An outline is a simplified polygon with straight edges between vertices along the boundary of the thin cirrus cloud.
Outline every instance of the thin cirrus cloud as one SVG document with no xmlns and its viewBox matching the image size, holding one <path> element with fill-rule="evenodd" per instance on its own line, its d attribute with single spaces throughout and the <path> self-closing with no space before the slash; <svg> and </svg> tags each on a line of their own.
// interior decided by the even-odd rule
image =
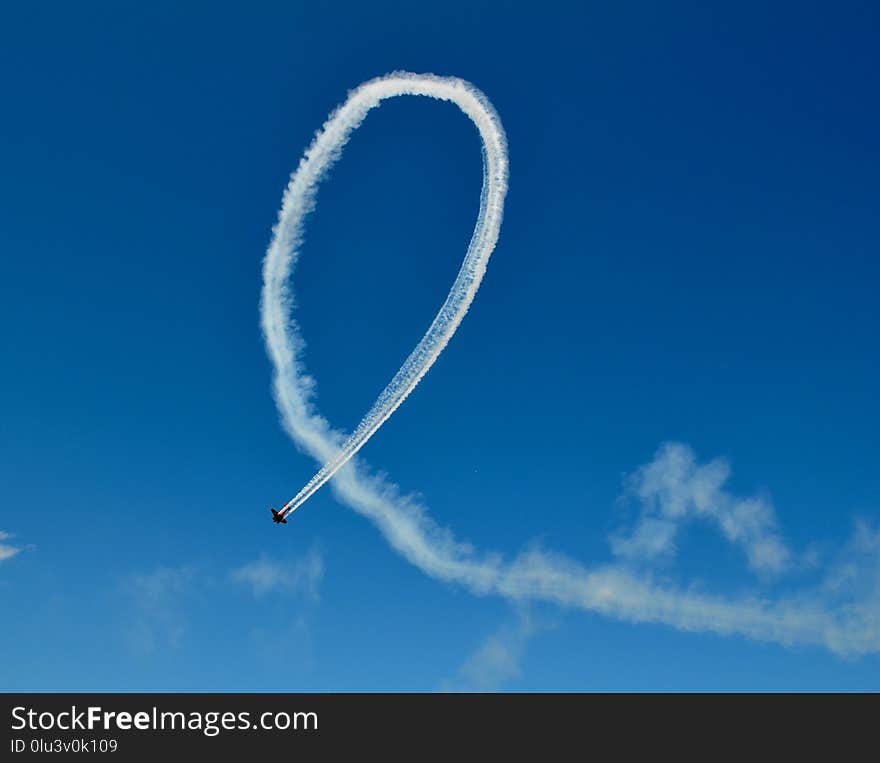
<svg viewBox="0 0 880 763">
<path fill-rule="evenodd" d="M 274 591 L 299 593 L 312 600 L 319 599 L 319 588 L 324 572 L 324 562 L 322 554 L 314 545 L 303 557 L 287 562 L 283 562 L 264 555 L 233 570 L 230 574 L 231 581 L 248 586 L 256 597 L 262 596 Z"/>
<path fill-rule="evenodd" d="M 206 596 L 216 589 L 216 576 L 207 571 L 189 564 L 176 567 L 161 566 L 149 571 L 126 576 L 122 582 L 122 591 L 128 601 L 128 614 L 125 625 L 125 640 L 133 651 L 147 655 L 166 649 L 177 649 L 183 645 L 190 631 L 192 609 L 204 603 Z M 264 555 L 230 571 L 227 577 L 234 582 L 248 586 L 255 596 L 262 596 L 273 591 L 295 593 L 313 601 L 318 601 L 320 584 L 324 574 L 324 559 L 318 546 L 314 546 L 299 559 L 283 562 Z"/>
<path fill-rule="evenodd" d="M 522 675 L 522 664 L 529 642 L 539 633 L 550 626 L 539 622 L 531 612 L 522 607 L 517 610 L 514 621 L 503 623 L 497 630 L 486 637 L 472 654 L 468 656 L 459 668 L 454 679 L 446 681 L 440 687 L 441 691 L 463 691 L 486 692 L 498 691 L 517 679 Z"/>
<path fill-rule="evenodd" d="M 774 508 L 768 499 L 757 497 L 739 497 L 726 490 L 725 483 L 730 479 L 731 469 L 726 460 L 716 459 L 700 465 L 692 449 L 682 443 L 667 443 L 660 448 L 653 461 L 637 470 L 627 481 L 627 495 L 636 499 L 641 507 L 640 516 L 634 527 L 613 537 L 611 543 L 613 552 L 623 559 L 648 561 L 675 555 L 676 540 L 683 525 L 692 520 L 703 520 L 713 523 L 728 541 L 741 549 L 751 570 L 760 574 L 780 574 L 791 566 L 792 554 L 779 534 Z"/>
<path fill-rule="evenodd" d="M 192 566 L 171 567 L 161 566 L 149 572 L 131 575 L 123 581 L 123 589 L 129 600 L 131 611 L 126 623 L 125 633 L 128 644 L 136 653 L 151 654 L 165 647 L 176 648 L 180 646 L 188 629 L 187 604 L 199 579 L 199 572 Z"/>
<path fill-rule="evenodd" d="M 744 554 L 748 568 L 766 580 L 791 569 L 793 556 L 778 529 L 772 504 L 766 499 L 736 495 L 726 488 L 730 467 L 721 459 L 702 464 L 685 444 L 664 444 L 650 463 L 635 472 L 627 488 L 642 506 L 636 524 L 611 538 L 612 559 L 588 566 L 556 552 L 532 547 L 511 558 L 496 552 L 481 553 L 435 522 L 424 507 L 385 478 L 373 474 L 352 455 L 404 399 L 445 346 L 469 304 L 480 276 L 462 293 L 457 278 L 447 302 L 427 334 L 351 437 L 333 428 L 314 406 L 314 384 L 301 359 L 303 343 L 297 324 L 289 315 L 293 300 L 287 281 L 300 252 L 305 218 L 314 205 L 317 187 L 366 113 L 388 96 L 410 94 L 449 98 L 476 122 L 484 143 L 484 186 L 477 226 L 465 262 L 477 251 L 483 270 L 500 223 L 500 207 L 485 217 L 487 200 L 502 204 L 506 182 L 506 152 L 503 134 L 489 103 L 487 120 L 475 115 L 466 83 L 447 89 L 437 78 L 393 75 L 359 89 L 326 123 L 291 178 L 264 264 L 261 324 L 274 372 L 274 394 L 284 427 L 297 446 L 323 466 L 292 504 L 296 507 L 335 473 L 331 487 L 338 499 L 375 523 L 391 547 L 428 576 L 461 586 L 478 595 L 497 595 L 518 604 L 541 602 L 597 613 L 626 622 L 663 624 L 681 630 L 740 636 L 764 642 L 819 645 L 839 654 L 858 655 L 880 651 L 880 535 L 867 524 L 860 524 L 838 560 L 826 566 L 822 582 L 793 593 L 771 595 L 764 584 L 735 597 L 699 592 L 686 583 L 657 583 L 650 568 L 654 561 L 673 558 L 687 522 L 706 520 Z M 452 315 L 445 310 L 451 299 L 458 306 Z M 504 172 L 492 174 L 492 162 Z"/>
<path fill-rule="evenodd" d="M 20 553 L 22 549 L 18 547 L 4 542 L 14 537 L 13 535 L 7 532 L 0 531 L 0 561 L 4 561 L 10 559 Z"/>
<path fill-rule="evenodd" d="M 125 631 L 126 641 L 133 651 L 144 654 L 151 654 L 165 648 L 175 649 L 181 646 L 189 633 L 192 611 L 204 603 L 206 595 L 216 588 L 217 577 L 208 570 L 191 565 L 183 565 L 178 567 L 160 566 L 148 572 L 129 575 L 122 580 L 122 591 L 128 603 Z M 315 546 L 298 559 L 282 562 L 265 555 L 229 571 L 228 579 L 248 587 L 255 596 L 262 596 L 271 592 L 295 593 L 313 602 L 318 601 L 320 584 L 324 573 L 324 558 L 319 548 Z"/>
</svg>

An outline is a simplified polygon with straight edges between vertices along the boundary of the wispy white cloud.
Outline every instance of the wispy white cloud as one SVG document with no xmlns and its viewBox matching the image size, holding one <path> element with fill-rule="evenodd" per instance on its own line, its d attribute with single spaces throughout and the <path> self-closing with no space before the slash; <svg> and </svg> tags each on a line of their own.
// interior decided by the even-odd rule
<svg viewBox="0 0 880 763">
<path fill-rule="evenodd" d="M 273 666 L 273 674 L 278 674 L 278 653 L 279 643 L 289 646 L 284 655 L 284 669 L 293 672 L 288 675 L 297 675 L 300 682 L 303 672 L 312 670 L 316 666 L 315 637 L 313 625 L 313 612 L 302 606 L 291 613 L 288 620 L 280 624 L 274 620 L 270 627 L 258 619 L 249 630 L 250 641 L 256 656 L 268 666 Z"/>
<path fill-rule="evenodd" d="M 653 561 L 660 559 L 671 558 L 677 552 L 676 539 L 678 527 L 676 522 L 649 516 L 643 516 L 629 532 L 621 531 L 611 537 L 610 541 L 613 553 L 618 556 L 630 560 L 638 560 Z"/>
<path fill-rule="evenodd" d="M 0 531 L 0 562 L 12 558 L 21 552 L 23 548 L 3 542 L 15 537 L 7 532 Z"/>
<path fill-rule="evenodd" d="M 180 568 L 160 567 L 148 573 L 129 576 L 123 582 L 123 589 L 131 602 L 131 616 L 127 623 L 126 632 L 129 643 L 136 651 L 149 654 L 162 647 L 175 648 L 179 646 L 188 626 L 183 603 L 186 597 L 192 590 L 197 576 L 193 567 L 185 566 Z"/>
<path fill-rule="evenodd" d="M 302 594 L 313 600 L 317 600 L 319 596 L 319 588 L 324 572 L 324 562 L 322 554 L 316 546 L 312 546 L 305 555 L 292 561 L 284 562 L 262 555 L 256 560 L 248 563 L 230 572 L 232 581 L 248 585 L 256 596 L 261 596 L 273 591 L 284 591 Z"/>
<path fill-rule="evenodd" d="M 693 519 L 713 522 L 728 540 L 742 549 L 751 570 L 765 574 L 779 574 L 790 567 L 792 555 L 778 532 L 774 508 L 767 498 L 737 496 L 725 489 L 731 473 L 730 465 L 722 458 L 699 465 L 692 449 L 682 443 L 667 443 L 660 448 L 653 461 L 637 470 L 628 481 L 628 494 L 638 501 L 641 509 L 639 519 L 631 529 L 612 537 L 612 549 L 617 556 L 628 559 L 646 561 L 673 556 L 676 551 L 676 541 L 680 528 Z"/>
<path fill-rule="evenodd" d="M 324 560 L 319 548 L 315 545 L 303 556 L 288 562 L 281 562 L 264 555 L 227 573 L 219 578 L 206 569 L 190 565 L 158 567 L 148 572 L 129 575 L 121 580 L 121 591 L 126 600 L 124 631 L 125 640 L 133 651 L 147 655 L 166 649 L 177 649 L 183 645 L 192 624 L 191 612 L 207 595 L 217 592 L 218 580 L 228 580 L 245 585 L 258 597 L 273 591 L 293 592 L 313 602 L 318 600 L 320 584 L 324 573 Z M 296 626 L 301 629 L 308 625 L 305 616 L 300 612 Z"/>
<path fill-rule="evenodd" d="M 524 608 L 518 608 L 515 621 L 505 623 L 493 633 L 486 637 L 476 650 L 464 661 L 454 679 L 446 682 L 440 688 L 444 691 L 468 691 L 487 692 L 500 690 L 521 676 L 521 666 L 529 641 L 542 630 L 532 614 Z"/>
</svg>

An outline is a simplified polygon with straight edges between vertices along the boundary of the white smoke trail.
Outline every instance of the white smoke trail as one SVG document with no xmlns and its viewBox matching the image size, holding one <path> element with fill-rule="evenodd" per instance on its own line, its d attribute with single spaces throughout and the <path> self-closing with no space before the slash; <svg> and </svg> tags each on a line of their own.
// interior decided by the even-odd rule
<svg viewBox="0 0 880 763">
<path fill-rule="evenodd" d="M 272 352 L 284 335 L 284 318 L 290 303 L 287 278 L 303 237 L 304 219 L 312 209 L 318 184 L 331 165 L 339 158 L 342 148 L 370 110 L 386 99 L 402 95 L 420 95 L 453 102 L 475 123 L 482 141 L 484 166 L 483 186 L 478 218 L 461 268 L 445 301 L 429 329 L 354 431 L 337 452 L 286 506 L 286 513 L 292 513 L 334 475 L 370 438 L 403 402 L 440 355 L 459 325 L 476 294 L 499 235 L 507 186 L 508 166 L 505 135 L 497 114 L 488 99 L 471 84 L 459 79 L 406 73 L 397 73 L 369 81 L 350 93 L 345 103 L 331 115 L 303 157 L 286 190 L 280 215 L 264 264 L 263 328 Z M 277 362 L 286 359 L 287 352 L 272 357 Z M 280 311 L 265 308 L 271 304 L 280 305 Z"/>
<path fill-rule="evenodd" d="M 852 544 L 852 557 L 831 572 L 818 588 L 777 600 L 754 594 L 730 599 L 658 584 L 621 561 L 590 569 L 557 554 L 532 549 L 507 562 L 498 554 L 480 555 L 439 526 L 416 504 L 380 477 L 372 476 L 352 456 L 404 400 L 447 344 L 471 302 L 498 236 L 507 177 L 505 137 L 494 108 L 477 89 L 462 80 L 397 72 L 369 82 L 351 92 L 347 101 L 327 120 L 290 180 L 264 263 L 261 321 L 274 371 L 274 393 L 285 428 L 297 445 L 325 466 L 289 504 L 293 510 L 336 473 L 331 487 L 340 499 L 375 523 L 391 546 L 429 576 L 465 586 L 477 595 L 495 594 L 514 601 L 544 601 L 636 622 L 662 623 L 682 630 L 735 634 L 763 641 L 821 645 L 840 654 L 863 654 L 880 650 L 880 535 L 862 526 Z M 353 434 L 346 438 L 315 411 L 312 401 L 313 383 L 299 360 L 302 345 L 296 324 L 289 317 L 292 300 L 287 283 L 303 240 L 303 221 L 313 206 L 317 185 L 369 110 L 396 95 L 422 95 L 454 102 L 476 124 L 483 142 L 484 180 L 479 217 L 462 268 L 435 322 Z M 667 459 L 657 458 L 670 485 L 702 494 L 704 485 L 680 477 Z"/>
</svg>

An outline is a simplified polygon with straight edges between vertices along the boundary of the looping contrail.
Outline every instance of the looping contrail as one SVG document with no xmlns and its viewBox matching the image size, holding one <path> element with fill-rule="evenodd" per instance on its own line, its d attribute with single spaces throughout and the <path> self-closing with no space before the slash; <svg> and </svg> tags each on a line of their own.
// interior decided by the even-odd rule
<svg viewBox="0 0 880 763">
<path fill-rule="evenodd" d="M 375 523 L 390 545 L 427 575 L 461 585 L 477 595 L 495 594 L 513 602 L 538 601 L 589 611 L 631 622 L 662 623 L 682 630 L 742 635 L 763 641 L 821 645 L 840 654 L 857 655 L 880 651 L 880 533 L 865 524 L 858 525 L 843 565 L 833 568 L 819 586 L 770 599 L 763 590 L 725 597 L 663 583 L 624 560 L 589 568 L 560 554 L 531 547 L 510 560 L 495 552 L 481 553 L 432 520 L 426 510 L 381 477 L 371 475 L 353 457 L 414 388 L 448 343 L 474 298 L 499 234 L 508 173 L 505 135 L 495 110 L 480 91 L 461 79 L 396 72 L 358 87 L 322 127 L 292 176 L 264 263 L 261 322 L 274 372 L 274 393 L 285 429 L 297 445 L 324 466 L 286 506 L 292 512 L 329 479 L 340 500 Z M 423 338 L 350 437 L 333 429 L 312 405 L 314 383 L 301 362 L 302 339 L 290 314 L 293 300 L 287 283 L 302 244 L 304 220 L 313 208 L 317 187 L 351 135 L 372 108 L 397 95 L 420 95 L 454 102 L 477 126 L 483 145 L 484 179 L 478 219 L 464 261 L 446 300 Z M 764 569 L 785 562 L 785 548 L 778 543 L 767 511 L 756 519 L 755 501 L 739 502 L 720 488 L 726 476 L 713 464 L 697 470 L 680 448 L 662 449 L 649 469 L 652 507 L 632 537 L 617 540 L 618 552 L 628 557 L 643 546 L 645 531 L 669 526 L 669 517 L 656 518 L 656 490 L 674 502 L 676 518 L 684 504 L 705 515 L 707 473 L 719 504 L 711 515 L 750 555 L 750 564 Z M 751 529 L 741 536 L 735 523 L 743 520 Z"/>
<path fill-rule="evenodd" d="M 446 299 L 426 333 L 350 436 L 295 497 L 285 505 L 286 515 L 295 511 L 337 472 L 372 436 L 402 403 L 437 359 L 455 332 L 474 298 L 499 235 L 508 180 L 508 161 L 505 134 L 497 113 L 483 93 L 465 80 L 400 72 L 366 82 L 351 92 L 347 100 L 330 116 L 305 153 L 285 192 L 278 222 L 264 264 L 262 324 L 278 374 L 276 385 L 291 361 L 289 346 L 297 343 L 293 336 L 285 337 L 285 322 L 290 303 L 287 279 L 303 238 L 304 220 L 314 207 L 317 188 L 327 171 L 339 157 L 352 132 L 361 124 L 367 113 L 387 99 L 403 95 L 420 95 L 455 103 L 473 122 L 479 131 L 483 150 L 483 184 L 478 217 L 462 265 Z"/>
</svg>

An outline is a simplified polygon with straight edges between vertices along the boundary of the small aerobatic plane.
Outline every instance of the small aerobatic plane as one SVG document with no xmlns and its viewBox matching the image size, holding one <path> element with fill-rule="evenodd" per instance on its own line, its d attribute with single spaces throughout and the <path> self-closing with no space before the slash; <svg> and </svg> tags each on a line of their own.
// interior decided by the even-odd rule
<svg viewBox="0 0 880 763">
<path fill-rule="evenodd" d="M 271 510 L 273 517 L 273 523 L 287 523 L 285 516 L 286 510 L 287 512 L 287 507 L 284 507 L 280 512 L 273 508 Z"/>
</svg>

